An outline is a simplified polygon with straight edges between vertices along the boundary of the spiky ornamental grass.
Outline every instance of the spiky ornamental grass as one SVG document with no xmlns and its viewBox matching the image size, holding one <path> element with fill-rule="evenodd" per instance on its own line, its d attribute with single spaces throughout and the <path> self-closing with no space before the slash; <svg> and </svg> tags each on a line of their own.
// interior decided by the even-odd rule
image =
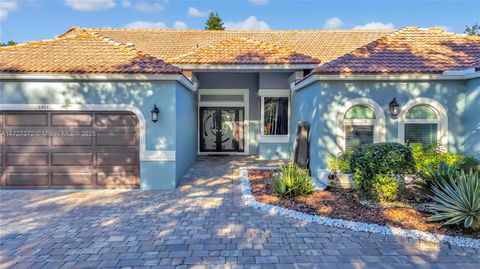
<svg viewBox="0 0 480 269">
<path fill-rule="evenodd" d="M 272 184 L 273 188 L 277 194 L 283 197 L 291 197 L 313 193 L 315 189 L 315 185 L 310 175 L 309 174 L 308 170 L 302 168 L 297 165 L 291 163 L 286 166 L 281 166 L 278 173 L 272 177 Z"/>
<path fill-rule="evenodd" d="M 437 213 L 430 217 L 432 221 L 445 221 L 443 225 L 450 225 L 462 222 L 467 229 L 473 225 L 477 226 L 478 222 L 480 222 L 480 183 L 479 174 L 476 172 L 471 172 L 466 175 L 463 171 L 454 174 L 449 180 L 445 180 L 433 187 L 433 194 L 431 197 L 435 203 L 429 205 L 429 207 Z"/>
</svg>

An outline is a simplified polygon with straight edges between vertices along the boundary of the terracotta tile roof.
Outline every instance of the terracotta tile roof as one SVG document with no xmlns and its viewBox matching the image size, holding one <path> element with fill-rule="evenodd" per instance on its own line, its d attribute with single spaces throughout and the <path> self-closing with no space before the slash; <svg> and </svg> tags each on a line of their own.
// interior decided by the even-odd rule
<svg viewBox="0 0 480 269">
<path fill-rule="evenodd" d="M 84 33 L 71 36 L 7 47 L 0 48 L 0 72 L 31 72 L 66 73 L 138 73 L 149 74 L 172 73 L 180 73 L 182 69 L 166 63 L 154 57 L 101 36 L 97 34 Z"/>
<path fill-rule="evenodd" d="M 125 44 L 130 42 L 134 44 L 136 48 L 160 59 L 166 60 L 193 52 L 200 48 L 216 45 L 225 41 L 239 39 L 243 39 L 267 43 L 288 50 L 293 51 L 299 54 L 307 55 L 324 63 L 328 62 L 354 50 L 355 49 L 394 32 L 393 30 L 286 30 L 264 31 L 217 31 L 195 30 L 169 30 L 147 29 L 119 29 L 97 28 L 84 28 L 74 27 L 60 36 L 66 36 L 83 32 L 95 32 Z M 247 45 L 251 45 L 248 41 L 243 43 Z"/>
<path fill-rule="evenodd" d="M 337 59 L 316 68 L 312 73 L 318 74 L 327 73 L 439 73 L 449 70 L 459 70 L 480 67 L 480 37 L 468 36 L 451 33 L 449 33 L 437 28 L 426 29 L 412 28 L 405 28 L 399 31 L 363 46 Z"/>
<path fill-rule="evenodd" d="M 224 41 L 214 45 L 200 48 L 192 52 L 177 57 L 166 59 L 167 62 L 175 64 L 318 64 L 320 61 L 307 55 L 301 54 L 289 49 L 263 42 L 242 38 L 236 38 Z"/>
</svg>

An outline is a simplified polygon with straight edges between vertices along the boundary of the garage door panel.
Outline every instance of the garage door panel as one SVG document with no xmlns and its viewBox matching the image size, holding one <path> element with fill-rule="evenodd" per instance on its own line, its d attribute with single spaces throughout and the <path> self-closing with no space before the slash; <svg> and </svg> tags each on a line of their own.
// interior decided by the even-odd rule
<svg viewBox="0 0 480 269">
<path fill-rule="evenodd" d="M 92 145 L 93 141 L 93 137 L 83 136 L 60 136 L 58 137 L 52 137 L 52 145 L 55 146 L 88 146 Z"/>
<path fill-rule="evenodd" d="M 72 173 L 70 174 L 79 173 L 93 173 L 96 171 L 95 170 L 94 166 L 53 166 L 49 168 L 52 173 Z"/>
<path fill-rule="evenodd" d="M 7 153 L 6 156 L 6 165 L 9 166 L 48 166 L 49 161 L 48 158 L 48 153 Z"/>
<path fill-rule="evenodd" d="M 70 114 L 64 113 L 53 113 L 52 116 L 52 125 L 55 126 L 66 126 L 70 127 L 87 126 L 92 126 L 93 124 L 93 114 L 91 113 L 68 113 Z"/>
<path fill-rule="evenodd" d="M 91 153 L 52 153 L 52 166 L 67 166 L 65 165 L 72 166 L 76 165 L 81 166 L 92 166 L 93 164 L 93 154 Z"/>
<path fill-rule="evenodd" d="M 112 173 L 99 172 L 97 175 L 97 184 L 101 186 L 106 186 L 127 185 L 137 185 L 138 183 L 138 177 L 139 176 L 134 173 L 122 172 L 117 173 L 111 172 Z"/>
<path fill-rule="evenodd" d="M 48 113 L 22 113 L 8 114 L 8 112 L 5 116 L 6 120 L 6 126 L 47 126 L 48 124 Z"/>
<path fill-rule="evenodd" d="M 52 185 L 59 186 L 89 186 L 93 185 L 94 181 L 94 174 L 92 173 L 73 172 L 71 173 L 52 173 Z"/>
<path fill-rule="evenodd" d="M 96 116 L 95 125 L 98 126 L 133 126 L 133 127 L 137 126 L 137 119 L 135 115 L 127 114 L 121 114 L 101 113 L 97 113 Z"/>
<path fill-rule="evenodd" d="M 97 165 L 103 166 L 106 165 L 137 165 L 137 154 L 135 153 L 97 153 L 96 156 L 96 161 Z"/>
<path fill-rule="evenodd" d="M 10 146 L 8 145 L 29 146 L 48 146 L 49 144 L 49 138 L 46 136 L 6 136 L 5 139 L 5 145 Z"/>
<path fill-rule="evenodd" d="M 96 137 L 96 145 L 101 146 L 122 146 L 124 145 L 133 146 L 137 145 L 136 137 L 136 133 L 130 133 L 128 134 L 97 134 Z"/>
<path fill-rule="evenodd" d="M 37 112 L 5 111 L 0 111 L 0 125 L 3 130 L 11 130 L 16 132 L 0 138 L 0 175 L 2 176 L 1 187 L 6 188 L 108 188 L 120 186 L 139 187 L 139 139 L 138 120 L 133 113 L 119 112 L 79 112 L 41 111 Z M 85 136 L 81 131 L 90 131 L 93 136 Z M 39 135 L 31 135 L 31 131 L 37 132 L 43 132 Z M 22 132 L 19 136 L 17 131 L 30 131 L 27 135 Z"/>
<path fill-rule="evenodd" d="M 26 172 L 18 172 L 20 173 L 12 172 L 6 172 L 6 182 L 7 186 L 48 186 L 49 184 L 49 174 L 47 173 L 33 172 L 28 173 Z"/>
</svg>

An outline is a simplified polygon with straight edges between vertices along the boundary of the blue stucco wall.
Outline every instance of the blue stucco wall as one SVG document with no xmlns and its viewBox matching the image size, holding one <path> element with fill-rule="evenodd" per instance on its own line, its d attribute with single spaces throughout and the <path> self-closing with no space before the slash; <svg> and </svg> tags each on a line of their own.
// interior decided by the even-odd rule
<svg viewBox="0 0 480 269">
<path fill-rule="evenodd" d="M 198 132 L 197 121 L 197 105 L 196 92 L 192 92 L 181 85 L 177 84 L 176 97 L 176 171 L 177 185 L 179 180 L 183 176 L 190 165 L 197 157 L 197 136 Z"/>
<path fill-rule="evenodd" d="M 81 105 L 86 104 L 131 105 L 140 110 L 145 119 L 145 147 L 147 151 L 162 151 L 169 152 L 179 150 L 178 161 L 172 160 L 165 161 L 140 159 L 141 188 L 146 189 L 170 189 L 174 188 L 188 166 L 196 155 L 196 140 L 190 132 L 196 129 L 195 95 L 175 81 L 134 82 L 130 81 L 56 81 L 32 80 L 28 81 L 8 80 L 2 80 L 0 84 L 0 104 L 41 104 Z M 150 111 L 155 103 L 160 110 L 158 122 L 154 123 L 150 120 Z M 179 128 L 184 128 L 190 133 L 188 137 L 180 135 L 181 143 L 177 143 L 177 136 Z M 183 121 L 176 121 L 178 115 Z M 176 122 L 180 122 L 181 126 L 177 127 Z M 184 110 L 176 109 L 183 106 Z"/>
<path fill-rule="evenodd" d="M 463 123 L 465 130 L 464 150 L 466 154 L 470 155 L 475 156 L 480 160 L 480 78 L 476 78 L 468 80 L 466 84 L 465 109 L 465 114 L 464 118 Z"/>
<path fill-rule="evenodd" d="M 290 159 L 291 155 L 291 144 L 289 143 L 260 143 L 259 146 L 259 159 L 262 160 L 286 160 Z"/>
<path fill-rule="evenodd" d="M 325 158 L 330 154 L 334 154 L 341 151 L 336 139 L 337 116 L 340 108 L 350 99 L 364 97 L 372 99 L 378 103 L 384 111 L 386 120 L 386 141 L 398 141 L 398 121 L 390 118 L 388 104 L 395 96 L 401 106 L 405 104 L 410 100 L 417 97 L 424 97 L 433 99 L 441 103 L 447 111 L 448 117 L 449 135 L 448 139 L 450 152 L 462 152 L 464 143 L 464 131 L 463 116 L 465 104 L 465 81 L 400 82 L 390 81 L 385 82 L 363 81 L 352 82 L 334 81 L 318 81 L 294 93 L 292 97 L 291 135 L 293 137 L 298 121 L 308 121 L 311 125 L 311 165 L 312 173 L 316 176 L 318 169 L 326 168 Z"/>
</svg>

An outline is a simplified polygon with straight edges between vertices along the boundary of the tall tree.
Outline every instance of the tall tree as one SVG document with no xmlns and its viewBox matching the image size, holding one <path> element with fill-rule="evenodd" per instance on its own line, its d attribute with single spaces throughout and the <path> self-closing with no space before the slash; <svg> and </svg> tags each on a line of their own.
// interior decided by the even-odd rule
<svg viewBox="0 0 480 269">
<path fill-rule="evenodd" d="M 465 28 L 464 33 L 470 36 L 480 36 L 480 25 L 477 23 L 476 23 L 471 27 L 467 25 Z"/>
<path fill-rule="evenodd" d="M 0 43 L 0 46 L 13 46 L 17 44 L 16 42 L 9 40 L 11 41 L 9 41 L 6 43 Z"/>
<path fill-rule="evenodd" d="M 208 19 L 206 23 L 205 30 L 223 30 L 225 29 L 223 25 L 224 24 L 222 20 L 216 12 L 210 12 Z"/>
</svg>

